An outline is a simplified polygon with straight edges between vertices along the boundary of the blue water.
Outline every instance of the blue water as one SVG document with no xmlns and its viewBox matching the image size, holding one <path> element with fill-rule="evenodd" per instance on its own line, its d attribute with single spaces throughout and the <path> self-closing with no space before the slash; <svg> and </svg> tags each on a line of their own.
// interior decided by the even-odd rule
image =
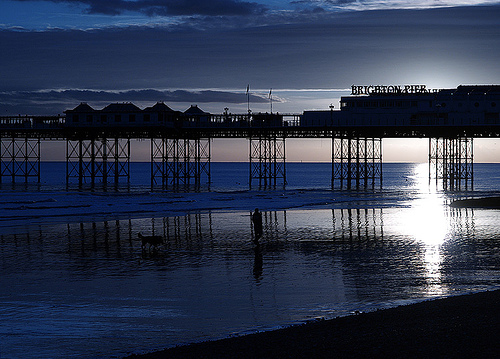
<svg viewBox="0 0 500 359">
<path fill-rule="evenodd" d="M 500 164 L 475 164 L 474 191 L 446 192 L 427 178 L 427 164 L 384 164 L 384 187 L 358 191 L 330 190 L 331 164 L 287 163 L 288 187 L 265 191 L 248 188 L 248 163 L 212 163 L 212 185 L 197 192 L 150 191 L 149 164 L 133 162 L 130 185 L 122 184 L 117 188 L 81 190 L 76 186 L 66 188 L 64 163 L 43 163 L 41 184 L 11 186 L 4 183 L 0 189 L 0 358 L 109 358 L 150 351 L 181 344 L 266 330 L 319 318 L 328 318 L 435 298 L 500 287 L 500 210 L 451 209 L 448 205 L 455 198 L 496 195 L 500 186 Z M 256 206 L 264 212 L 264 235 L 258 248 L 253 245 L 250 212 Z M 156 250 L 142 250 L 136 234 L 140 233 L 162 235 L 167 243 Z"/>
<path fill-rule="evenodd" d="M 329 190 L 331 186 L 331 163 L 286 163 L 287 190 L 300 189 L 320 189 Z M 241 162 L 213 162 L 211 166 L 211 183 L 210 187 L 206 176 L 202 176 L 202 189 L 207 190 L 218 191 L 249 190 L 249 164 Z M 414 188 L 411 180 L 414 176 L 413 169 L 416 165 L 412 163 L 383 163 L 383 190 L 401 190 Z M 490 163 L 478 163 L 473 165 L 475 173 L 474 184 L 474 191 L 500 191 L 500 164 Z M 41 181 L 42 189 L 48 189 L 61 190 L 66 189 L 65 162 L 41 162 Z M 125 186 L 122 179 L 122 189 L 129 188 L 137 190 L 151 190 L 151 181 L 150 177 L 151 167 L 149 163 L 131 162 L 130 186 Z M 69 182 L 76 187 L 77 179 L 73 179 Z M 258 183 L 254 178 L 253 187 L 258 187 Z M 10 184 L 4 183 L 3 189 L 9 188 Z M 278 179 L 278 187 L 282 185 L 282 179 Z M 426 170 L 428 165 L 421 164 Z M 378 180 L 375 187 L 379 188 Z"/>
</svg>

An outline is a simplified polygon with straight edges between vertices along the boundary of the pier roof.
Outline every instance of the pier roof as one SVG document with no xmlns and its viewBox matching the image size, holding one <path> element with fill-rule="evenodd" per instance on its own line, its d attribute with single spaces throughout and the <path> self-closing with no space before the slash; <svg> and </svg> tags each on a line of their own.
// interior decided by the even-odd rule
<svg viewBox="0 0 500 359">
<path fill-rule="evenodd" d="M 209 113 L 205 112 L 202 110 L 196 105 L 191 105 L 191 107 L 184 112 L 184 114 L 195 115 L 204 115 Z"/>
<path fill-rule="evenodd" d="M 141 110 L 140 108 L 135 105 L 131 103 L 112 103 L 101 110 L 104 112 L 122 113 L 127 112 L 140 112 Z"/>
<path fill-rule="evenodd" d="M 68 110 L 71 111 L 83 113 L 88 112 L 95 112 L 96 110 L 91 107 L 91 106 L 86 103 L 82 102 L 76 107 L 72 110 Z"/>
<path fill-rule="evenodd" d="M 156 112 L 176 112 L 164 103 L 162 102 L 158 102 L 153 106 L 147 107 L 143 110 L 147 112 L 153 111 Z"/>
<path fill-rule="evenodd" d="M 472 94 L 487 94 L 489 93 L 500 94 L 500 85 L 461 85 L 457 87 L 457 88 L 454 92 L 458 94 L 459 93 Z"/>
</svg>

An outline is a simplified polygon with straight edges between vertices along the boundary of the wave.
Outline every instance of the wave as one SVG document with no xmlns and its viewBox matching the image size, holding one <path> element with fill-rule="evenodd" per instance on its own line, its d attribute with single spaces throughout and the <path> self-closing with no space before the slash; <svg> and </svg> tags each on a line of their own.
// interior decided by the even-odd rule
<svg viewBox="0 0 500 359">
<path fill-rule="evenodd" d="M 23 205 L 19 207 L 8 207 L 4 209 L 7 210 L 32 210 L 30 209 L 41 210 L 49 209 L 51 210 L 58 209 L 62 209 L 83 208 L 87 208 L 92 206 L 89 204 L 87 205 L 72 205 L 52 206 L 27 206 Z"/>
</svg>

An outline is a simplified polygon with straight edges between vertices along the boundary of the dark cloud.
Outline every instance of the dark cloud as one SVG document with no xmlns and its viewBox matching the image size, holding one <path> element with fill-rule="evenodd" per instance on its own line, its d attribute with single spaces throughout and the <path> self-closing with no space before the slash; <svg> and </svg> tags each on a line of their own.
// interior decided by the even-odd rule
<svg viewBox="0 0 500 359">
<path fill-rule="evenodd" d="M 88 103 L 97 109 L 104 107 L 110 103 L 117 102 L 132 102 L 139 105 L 150 106 L 159 101 L 167 103 L 187 103 L 194 104 L 213 103 L 242 104 L 247 102 L 247 95 L 243 92 L 216 91 L 212 90 L 197 91 L 177 90 L 169 91 L 150 89 L 115 91 L 91 90 L 66 90 L 20 91 L 0 92 L 0 116 L 21 114 L 40 115 L 51 115 L 60 114 L 64 111 L 75 107 L 82 102 Z M 267 99 L 251 94 L 249 99 L 253 103 L 268 103 Z M 183 107 L 176 110 L 184 110 Z"/>
<path fill-rule="evenodd" d="M 266 7 L 260 4 L 235 0 L 209 0 L 211 1 L 201 0 L 151 0 L 147 1 L 144 1 L 145 5 L 142 11 L 150 15 L 197 15 L 220 16 L 263 14 L 266 10 Z"/>
<path fill-rule="evenodd" d="M 354 3 L 363 3 L 367 1 L 359 0 L 294 0 L 296 1 L 291 1 L 291 4 L 310 5 L 326 4 L 335 5 L 342 5 Z"/>
<path fill-rule="evenodd" d="M 93 14 L 119 15 L 128 11 L 142 13 L 151 16 L 168 16 L 191 15 L 216 16 L 224 16 L 245 15 L 260 14 L 266 11 L 266 7 L 264 5 L 252 2 L 236 0 L 137 0 L 135 1 L 121 0 L 43 0 L 58 3 L 66 3 L 70 4 L 83 5 L 88 13 Z M 19 1 L 27 1 L 25 0 L 16 0 Z"/>
<path fill-rule="evenodd" d="M 368 1 L 358 0 L 324 0 L 325 3 L 337 5 L 343 5 L 355 3 L 364 3 Z"/>
<path fill-rule="evenodd" d="M 292 5 L 296 5 L 310 8 L 315 9 L 324 9 L 325 6 L 332 6 L 341 7 L 346 5 L 355 4 L 362 5 L 370 1 L 356 0 L 295 0 L 290 2 Z"/>
</svg>

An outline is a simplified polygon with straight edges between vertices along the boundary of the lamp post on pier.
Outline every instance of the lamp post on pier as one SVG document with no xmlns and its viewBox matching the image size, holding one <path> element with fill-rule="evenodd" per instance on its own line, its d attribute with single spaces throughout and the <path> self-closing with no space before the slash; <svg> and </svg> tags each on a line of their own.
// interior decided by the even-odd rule
<svg viewBox="0 0 500 359">
<path fill-rule="evenodd" d="M 332 104 L 329 105 L 330 111 L 330 126 L 334 127 L 333 126 L 333 113 L 334 105 Z"/>
</svg>

